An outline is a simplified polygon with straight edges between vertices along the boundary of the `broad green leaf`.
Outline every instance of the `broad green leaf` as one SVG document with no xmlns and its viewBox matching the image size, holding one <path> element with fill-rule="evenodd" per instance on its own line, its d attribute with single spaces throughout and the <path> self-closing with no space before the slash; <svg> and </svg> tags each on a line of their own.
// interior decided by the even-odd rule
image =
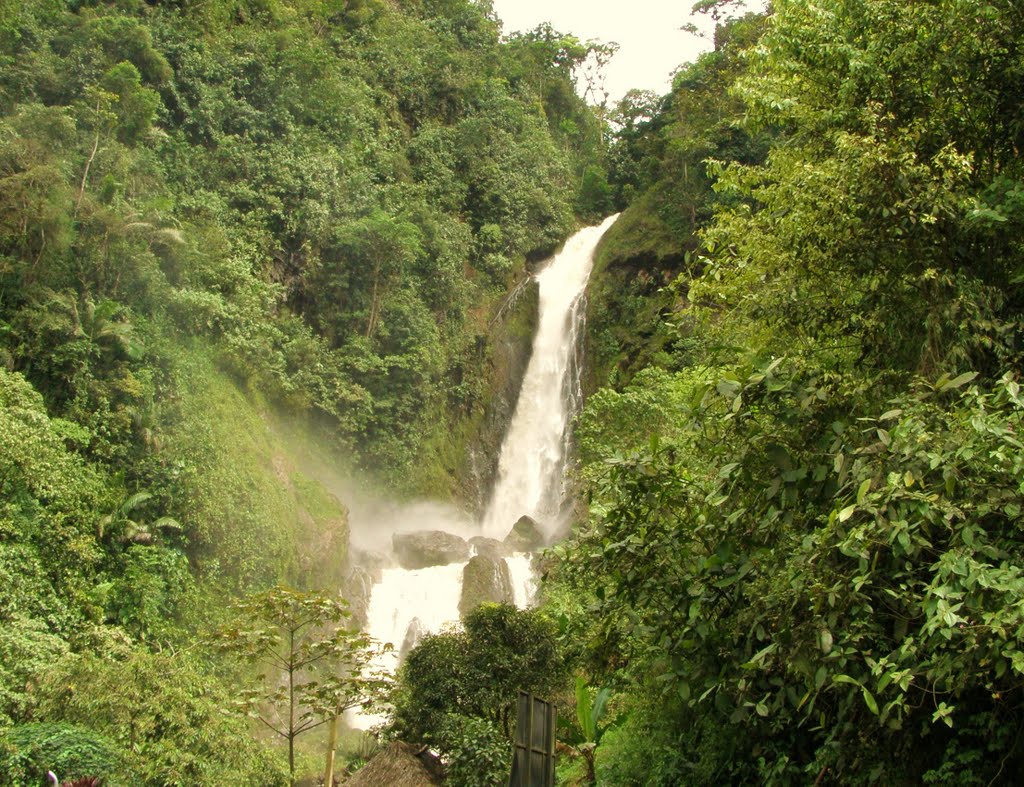
<svg viewBox="0 0 1024 787">
<path fill-rule="evenodd" d="M 974 379 L 978 376 L 978 372 L 971 371 L 960 375 L 955 378 L 944 383 L 939 388 L 940 391 L 952 390 L 961 387 Z"/>
<path fill-rule="evenodd" d="M 879 712 L 879 709 L 876 701 L 872 694 L 864 687 L 862 687 L 862 694 L 864 701 L 871 713 L 877 716 Z"/>
<path fill-rule="evenodd" d="M 576 714 L 579 725 L 587 741 L 594 741 L 596 737 L 596 727 L 592 714 L 592 697 L 591 690 L 582 676 L 577 676 L 575 684 Z"/>
<path fill-rule="evenodd" d="M 716 388 L 721 395 L 727 398 L 732 398 L 736 395 L 740 388 L 740 384 L 738 381 L 722 380 L 716 385 Z"/>
</svg>

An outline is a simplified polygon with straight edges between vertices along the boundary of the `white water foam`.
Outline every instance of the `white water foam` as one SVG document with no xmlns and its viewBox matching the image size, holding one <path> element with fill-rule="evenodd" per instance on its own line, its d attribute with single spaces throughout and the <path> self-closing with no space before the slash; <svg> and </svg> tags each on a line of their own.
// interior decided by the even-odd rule
<svg viewBox="0 0 1024 787">
<path fill-rule="evenodd" d="M 502 445 L 497 479 L 483 523 L 483 534 L 488 537 L 503 538 L 522 515 L 530 515 L 551 536 L 558 527 L 565 497 L 565 467 L 568 456 L 569 421 L 578 399 L 578 379 L 573 374 L 580 320 L 580 302 L 593 265 L 594 252 L 601 237 L 617 217 L 612 215 L 599 226 L 583 229 L 567 241 L 565 245 L 536 276 L 539 286 L 539 320 L 531 355 L 510 426 Z"/>
<path fill-rule="evenodd" d="M 532 566 L 532 555 L 525 553 L 517 553 L 505 559 L 509 568 L 512 582 L 515 605 L 520 608 L 528 608 L 534 604 L 537 587 L 537 579 Z"/>
<path fill-rule="evenodd" d="M 381 580 L 373 586 L 367 612 L 367 634 L 381 644 L 390 644 L 392 649 L 377 658 L 372 666 L 393 673 L 398 669 L 400 652 L 414 620 L 418 620 L 421 632 L 438 633 L 447 625 L 458 624 L 463 571 L 466 562 L 412 570 L 393 568 L 383 570 Z M 348 723 L 354 728 L 366 730 L 385 721 L 384 716 L 356 711 L 348 714 Z"/>
</svg>

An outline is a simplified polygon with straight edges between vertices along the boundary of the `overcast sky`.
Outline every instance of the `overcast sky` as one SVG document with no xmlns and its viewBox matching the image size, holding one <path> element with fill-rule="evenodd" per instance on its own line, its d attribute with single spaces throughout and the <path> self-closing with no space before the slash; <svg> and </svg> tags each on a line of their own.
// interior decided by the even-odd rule
<svg viewBox="0 0 1024 787">
<path fill-rule="evenodd" d="M 697 55 L 711 47 L 710 37 L 703 39 L 679 29 L 691 21 L 707 32 L 713 31 L 714 25 L 706 15 L 690 16 L 691 0 L 524 0 L 493 0 L 495 11 L 502 20 L 504 33 L 529 30 L 547 21 L 559 32 L 572 33 L 583 40 L 594 39 L 607 43 L 614 41 L 621 47 L 606 70 L 606 87 L 613 103 L 631 88 L 649 89 L 663 95 L 670 90 L 672 71 L 681 64 L 693 60 Z"/>
</svg>

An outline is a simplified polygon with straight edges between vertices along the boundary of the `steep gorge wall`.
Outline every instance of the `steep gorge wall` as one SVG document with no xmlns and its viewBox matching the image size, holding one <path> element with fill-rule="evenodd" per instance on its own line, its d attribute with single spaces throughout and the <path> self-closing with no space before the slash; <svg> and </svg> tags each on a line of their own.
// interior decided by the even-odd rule
<svg viewBox="0 0 1024 787">
<path fill-rule="evenodd" d="M 463 428 L 467 438 L 461 461 L 455 470 L 460 498 L 476 512 L 482 512 L 497 473 L 501 444 L 516 407 L 520 388 L 530 357 L 538 316 L 538 285 L 532 278 L 527 278 L 511 291 L 488 327 L 488 335 L 478 337 L 478 346 L 484 374 L 484 395 L 478 407 L 464 419 Z"/>
<path fill-rule="evenodd" d="M 587 291 L 586 328 L 584 342 L 582 385 L 584 396 L 604 386 L 619 387 L 628 383 L 634 374 L 652 361 L 674 338 L 665 330 L 664 315 L 686 307 L 685 294 L 673 294 L 667 288 L 688 266 L 685 245 L 661 219 L 645 197 L 641 197 L 623 213 L 602 239 L 596 253 L 594 268 Z"/>
</svg>

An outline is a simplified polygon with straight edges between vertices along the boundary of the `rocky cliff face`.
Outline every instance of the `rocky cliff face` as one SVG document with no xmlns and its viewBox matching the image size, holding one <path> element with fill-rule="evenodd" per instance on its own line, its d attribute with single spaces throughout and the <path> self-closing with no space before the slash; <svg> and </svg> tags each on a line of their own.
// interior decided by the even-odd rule
<svg viewBox="0 0 1024 787">
<path fill-rule="evenodd" d="M 469 442 L 460 474 L 464 500 L 479 513 L 484 509 L 496 475 L 501 444 L 515 409 L 521 384 L 531 355 L 533 338 L 537 326 L 539 299 L 538 285 L 531 278 L 526 280 L 512 291 L 491 323 L 488 337 L 481 337 L 481 351 L 486 354 L 489 384 L 482 411 L 477 414 L 477 426 Z"/>
<path fill-rule="evenodd" d="M 665 331 L 664 316 L 687 306 L 683 289 L 673 293 L 666 287 L 682 273 L 694 273 L 687 254 L 694 246 L 693 239 L 677 237 L 645 199 L 641 199 L 627 209 L 602 239 L 596 253 L 595 265 L 588 285 L 582 385 L 584 396 L 603 386 L 621 387 L 674 339 Z"/>
</svg>

